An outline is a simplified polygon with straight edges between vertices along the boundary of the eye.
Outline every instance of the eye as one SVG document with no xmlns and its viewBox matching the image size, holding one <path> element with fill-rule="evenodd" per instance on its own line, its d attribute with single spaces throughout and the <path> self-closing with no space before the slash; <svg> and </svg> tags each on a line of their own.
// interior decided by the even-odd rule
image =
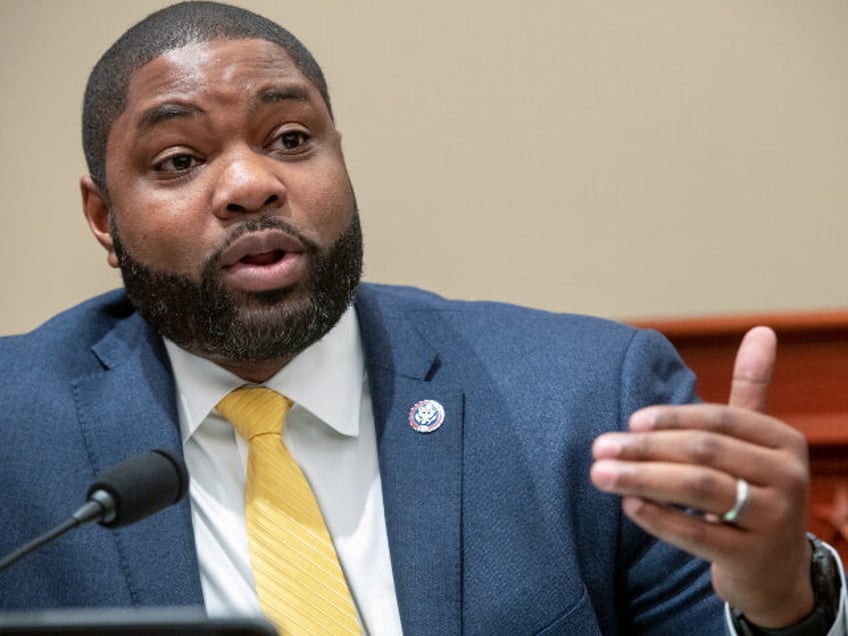
<svg viewBox="0 0 848 636">
<path fill-rule="evenodd" d="M 299 132 L 287 132 L 280 135 L 280 140 L 283 146 L 287 149 L 294 149 L 300 147 L 306 140 L 306 134 Z"/>
<path fill-rule="evenodd" d="M 196 167 L 200 163 L 198 159 L 192 155 L 187 153 L 178 153 L 165 158 L 155 163 L 153 167 L 155 171 L 163 173 L 170 173 L 179 174 L 184 173 Z"/>
<path fill-rule="evenodd" d="M 282 132 L 275 137 L 270 144 L 271 150 L 286 155 L 299 154 L 308 150 L 311 137 L 304 130 L 294 130 L 290 129 Z"/>
</svg>

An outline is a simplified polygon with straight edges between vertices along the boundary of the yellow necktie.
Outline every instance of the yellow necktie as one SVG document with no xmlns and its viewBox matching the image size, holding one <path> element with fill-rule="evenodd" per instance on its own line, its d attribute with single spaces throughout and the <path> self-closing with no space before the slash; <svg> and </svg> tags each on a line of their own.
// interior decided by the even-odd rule
<svg viewBox="0 0 848 636">
<path fill-rule="evenodd" d="M 218 403 L 217 409 L 249 443 L 248 472 L 246 490 L 246 516 L 252 566 L 258 597 L 264 612 L 283 634 L 327 635 L 361 634 L 350 593 L 321 513 L 309 484 L 283 442 L 281 435 L 285 415 L 293 403 L 281 394 L 263 387 L 242 387 L 231 392 Z"/>
</svg>

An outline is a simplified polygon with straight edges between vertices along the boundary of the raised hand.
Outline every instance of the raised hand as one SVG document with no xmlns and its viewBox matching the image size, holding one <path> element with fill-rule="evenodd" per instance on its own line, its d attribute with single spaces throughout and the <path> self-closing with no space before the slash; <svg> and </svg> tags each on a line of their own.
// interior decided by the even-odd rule
<svg viewBox="0 0 848 636">
<path fill-rule="evenodd" d="M 802 434 L 786 424 L 764 414 L 770 378 L 776 358 L 776 336 L 770 328 L 757 327 L 747 332 L 737 353 L 728 405 L 706 404 L 649 407 L 632 414 L 629 433 L 610 433 L 598 437 L 593 446 L 594 464 L 591 471 L 592 482 L 601 490 L 622 495 L 623 512 L 647 532 L 712 563 L 713 584 L 717 594 L 743 613 L 750 622 L 763 627 L 785 627 L 801 620 L 813 610 L 814 600 L 810 574 L 811 548 L 806 536 L 809 477 L 807 446 Z"/>
</svg>

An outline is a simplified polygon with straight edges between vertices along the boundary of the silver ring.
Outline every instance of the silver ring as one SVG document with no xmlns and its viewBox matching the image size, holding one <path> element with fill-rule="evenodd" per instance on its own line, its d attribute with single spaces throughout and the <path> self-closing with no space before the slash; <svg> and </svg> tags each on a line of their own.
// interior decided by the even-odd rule
<svg viewBox="0 0 848 636">
<path fill-rule="evenodd" d="M 721 520 L 726 523 L 735 523 L 743 513 L 749 502 L 750 487 L 747 481 L 741 478 L 737 478 L 736 487 L 736 500 L 733 507 L 728 511 L 722 515 Z"/>
</svg>

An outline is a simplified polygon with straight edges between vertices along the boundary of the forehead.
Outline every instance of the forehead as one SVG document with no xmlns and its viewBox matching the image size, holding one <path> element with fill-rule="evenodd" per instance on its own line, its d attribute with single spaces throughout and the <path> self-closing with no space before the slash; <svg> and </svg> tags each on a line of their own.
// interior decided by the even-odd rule
<svg viewBox="0 0 848 636">
<path fill-rule="evenodd" d="M 239 40 L 215 40 L 192 44 L 165 52 L 138 69 L 130 76 L 125 110 L 119 118 L 134 117 L 157 104 L 170 101 L 193 101 L 206 99 L 233 100 L 245 99 L 273 86 L 300 86 L 302 92 L 312 100 L 322 101 L 317 90 L 297 68 L 285 50 L 272 42 L 256 39 Z"/>
</svg>

